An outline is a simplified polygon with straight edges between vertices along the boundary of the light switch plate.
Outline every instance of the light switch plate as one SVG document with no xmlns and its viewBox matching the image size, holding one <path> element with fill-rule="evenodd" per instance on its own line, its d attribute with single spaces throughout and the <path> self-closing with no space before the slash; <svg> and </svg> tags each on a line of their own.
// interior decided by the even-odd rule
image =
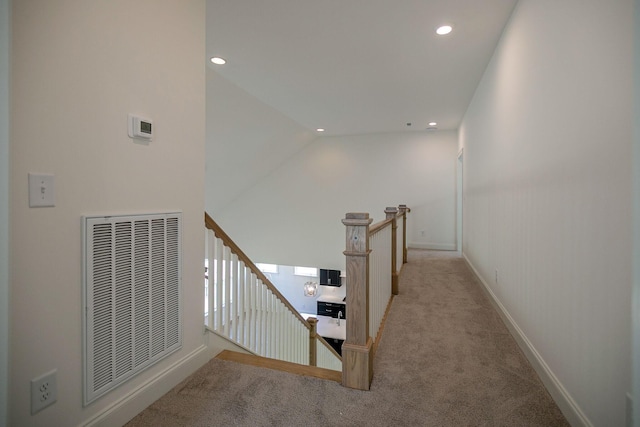
<svg viewBox="0 0 640 427">
<path fill-rule="evenodd" d="M 54 174 L 42 174 L 28 173 L 29 189 L 29 207 L 55 207 L 54 186 Z"/>
</svg>

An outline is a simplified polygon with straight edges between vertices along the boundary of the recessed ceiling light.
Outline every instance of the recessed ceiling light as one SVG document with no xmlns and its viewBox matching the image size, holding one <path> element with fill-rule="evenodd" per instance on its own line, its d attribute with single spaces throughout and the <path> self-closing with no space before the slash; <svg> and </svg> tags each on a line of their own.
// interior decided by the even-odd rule
<svg viewBox="0 0 640 427">
<path fill-rule="evenodd" d="M 431 122 L 430 121 L 429 126 L 437 126 L 437 122 Z"/>
<path fill-rule="evenodd" d="M 439 35 L 446 35 L 452 32 L 452 27 L 449 25 L 444 25 L 437 28 L 436 33 Z"/>
<path fill-rule="evenodd" d="M 316 131 L 319 132 L 323 132 L 326 130 L 323 128 L 317 128 Z"/>
<path fill-rule="evenodd" d="M 226 60 L 220 57 L 213 57 L 210 59 L 212 63 L 218 65 L 222 65 L 226 64 Z"/>
</svg>

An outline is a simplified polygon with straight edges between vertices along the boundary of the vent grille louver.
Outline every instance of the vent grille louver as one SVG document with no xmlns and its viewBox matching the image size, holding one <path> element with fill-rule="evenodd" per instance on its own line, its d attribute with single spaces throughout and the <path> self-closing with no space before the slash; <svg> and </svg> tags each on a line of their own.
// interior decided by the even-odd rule
<svg viewBox="0 0 640 427">
<path fill-rule="evenodd" d="M 160 360 L 182 346 L 181 308 L 181 213 L 164 213 L 147 215 L 83 217 L 83 240 L 84 248 L 83 271 L 84 310 L 86 314 L 83 324 L 84 336 L 84 404 L 86 405 Z"/>
</svg>

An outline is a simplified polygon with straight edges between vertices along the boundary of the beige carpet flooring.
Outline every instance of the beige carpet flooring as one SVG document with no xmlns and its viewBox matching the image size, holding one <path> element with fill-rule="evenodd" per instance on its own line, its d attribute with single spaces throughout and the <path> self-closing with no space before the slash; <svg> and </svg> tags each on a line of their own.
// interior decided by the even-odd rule
<svg viewBox="0 0 640 427">
<path fill-rule="evenodd" d="M 374 379 L 369 392 L 347 389 L 334 382 L 214 359 L 129 422 L 127 426 L 477 426 L 568 426 L 566 421 L 486 297 L 476 279 L 463 260 L 454 253 L 411 250 L 400 279 L 400 294 L 394 298 L 374 364 Z"/>
</svg>

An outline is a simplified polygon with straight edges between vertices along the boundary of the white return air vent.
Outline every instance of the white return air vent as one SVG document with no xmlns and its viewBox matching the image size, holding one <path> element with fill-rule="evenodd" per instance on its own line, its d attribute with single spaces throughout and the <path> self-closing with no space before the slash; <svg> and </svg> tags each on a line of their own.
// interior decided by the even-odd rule
<svg viewBox="0 0 640 427">
<path fill-rule="evenodd" d="M 88 404 L 138 373 L 182 347 L 182 330 L 181 319 L 182 299 L 181 282 L 182 278 L 181 213 L 162 213 L 146 215 L 83 217 L 83 309 L 85 314 L 83 322 L 84 344 L 83 356 L 84 366 L 84 405 Z"/>
</svg>

